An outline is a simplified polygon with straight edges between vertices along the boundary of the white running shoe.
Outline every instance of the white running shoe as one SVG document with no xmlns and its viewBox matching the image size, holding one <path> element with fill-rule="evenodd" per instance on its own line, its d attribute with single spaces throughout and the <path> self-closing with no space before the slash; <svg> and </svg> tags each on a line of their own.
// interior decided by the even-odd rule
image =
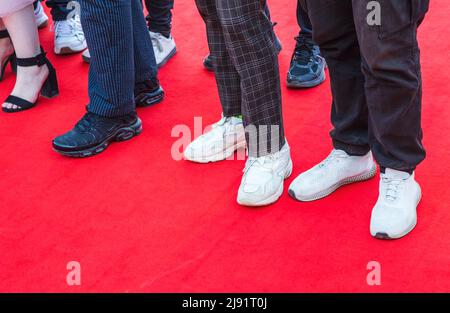
<svg viewBox="0 0 450 313">
<path fill-rule="evenodd" d="M 38 29 L 40 29 L 45 27 L 48 25 L 48 21 L 49 19 L 44 10 L 40 1 L 38 1 L 37 4 L 36 8 L 34 10 L 35 18 Z"/>
<path fill-rule="evenodd" d="M 343 185 L 366 180 L 375 176 L 376 168 L 371 152 L 363 156 L 350 156 L 345 151 L 333 149 L 327 158 L 323 161 L 309 170 L 299 175 L 291 184 L 289 188 L 289 194 L 294 198 L 300 201 L 313 201 L 324 197 L 330 194 Z"/>
<path fill-rule="evenodd" d="M 54 37 L 55 45 L 54 50 L 55 54 L 66 54 L 77 53 L 83 51 L 87 48 L 87 45 L 82 27 L 79 16 L 75 15 L 74 17 L 66 20 L 54 22 Z"/>
<path fill-rule="evenodd" d="M 417 222 L 417 214 L 416 210 L 421 198 L 421 190 L 419 185 L 414 178 L 414 172 L 411 176 L 409 173 L 386 168 L 385 173 L 380 175 L 379 197 L 375 206 L 372 212 L 370 227 L 371 235 L 379 239 L 397 239 L 406 235 L 413 230 Z"/>
<path fill-rule="evenodd" d="M 176 47 L 175 42 L 172 36 L 168 38 L 161 34 L 155 32 L 149 31 L 150 37 L 152 41 L 153 48 L 156 60 L 157 66 L 160 67 L 164 65 L 176 52 Z"/>
<path fill-rule="evenodd" d="M 245 133 L 241 118 L 231 117 L 222 117 L 221 120 L 213 125 L 211 131 L 208 132 L 200 136 L 189 144 L 184 152 L 184 158 L 194 162 L 203 163 L 214 162 L 224 160 L 233 155 L 235 151 L 246 146 Z"/>
<path fill-rule="evenodd" d="M 284 180 L 288 178 L 292 172 L 293 166 L 290 154 L 290 149 L 287 142 L 280 151 L 266 156 L 255 158 L 249 157 L 246 163 L 240 187 L 238 192 L 237 201 L 240 205 L 251 206 L 262 206 L 271 204 L 277 201 L 283 193 L 284 185 Z"/>
<path fill-rule="evenodd" d="M 89 64 L 90 62 L 90 54 L 89 49 L 85 49 L 87 50 L 83 51 L 82 56 L 82 58 L 84 62 Z"/>
</svg>

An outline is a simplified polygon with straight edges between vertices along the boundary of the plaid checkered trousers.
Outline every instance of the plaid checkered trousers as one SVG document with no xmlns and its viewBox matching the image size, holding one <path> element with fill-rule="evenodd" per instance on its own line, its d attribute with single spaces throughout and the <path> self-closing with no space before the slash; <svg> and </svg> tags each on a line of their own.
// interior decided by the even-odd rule
<svg viewBox="0 0 450 313">
<path fill-rule="evenodd" d="M 249 156 L 258 157 L 278 151 L 285 144 L 282 116 L 280 80 L 278 61 L 278 51 L 273 26 L 264 9 L 267 1 L 257 0 L 196 0 L 197 7 L 206 24 L 207 37 L 224 117 L 242 115 L 245 128 L 255 130 L 246 133 Z"/>
</svg>

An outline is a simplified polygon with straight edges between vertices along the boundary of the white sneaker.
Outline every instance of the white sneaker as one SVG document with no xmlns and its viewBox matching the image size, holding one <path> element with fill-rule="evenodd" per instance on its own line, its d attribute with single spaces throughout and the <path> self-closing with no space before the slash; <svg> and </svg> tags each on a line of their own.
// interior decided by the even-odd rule
<svg viewBox="0 0 450 313">
<path fill-rule="evenodd" d="M 49 19 L 44 10 L 39 0 L 36 7 L 34 10 L 35 18 L 38 29 L 40 29 L 45 27 L 48 25 L 48 21 Z"/>
<path fill-rule="evenodd" d="M 213 125 L 211 131 L 208 132 L 200 136 L 189 144 L 184 152 L 184 158 L 194 162 L 203 163 L 214 162 L 224 160 L 233 155 L 235 151 L 246 146 L 244 126 L 243 128 L 242 118 L 230 117 L 222 117 L 222 119 Z"/>
<path fill-rule="evenodd" d="M 152 41 L 153 48 L 156 60 L 157 66 L 160 67 L 166 63 L 176 52 L 176 47 L 175 42 L 172 36 L 168 38 L 161 34 L 149 31 L 150 37 Z"/>
<path fill-rule="evenodd" d="M 387 168 L 384 174 L 380 173 L 379 197 L 375 206 L 372 212 L 370 228 L 371 235 L 379 239 L 397 239 L 406 235 L 413 230 L 417 222 L 417 214 L 416 210 L 421 198 L 421 190 L 419 185 L 414 178 L 414 172 L 411 176 L 408 172 L 403 172 Z"/>
<path fill-rule="evenodd" d="M 271 204 L 277 201 L 283 192 L 284 184 L 284 180 L 291 176 L 293 165 L 290 156 L 290 149 L 287 142 L 280 151 L 269 155 L 257 158 L 248 157 L 237 198 L 237 202 L 242 205 L 249 206 L 262 206 Z"/>
<path fill-rule="evenodd" d="M 85 49 L 87 50 L 83 51 L 82 56 L 83 61 L 89 64 L 90 62 L 90 54 L 89 49 Z"/>
<path fill-rule="evenodd" d="M 74 17 L 66 20 L 54 22 L 54 29 L 55 33 L 54 36 L 55 46 L 54 50 L 55 54 L 66 54 L 77 53 L 83 51 L 87 48 L 87 45 L 82 27 L 79 16 L 75 15 Z"/>
<path fill-rule="evenodd" d="M 299 175 L 291 184 L 289 188 L 289 194 L 294 198 L 300 201 L 313 201 L 324 197 L 330 194 L 343 185 L 366 180 L 372 178 L 376 172 L 376 167 L 371 152 L 363 156 L 351 156 L 341 150 L 333 149 L 329 156 L 323 161 L 309 170 Z"/>
</svg>

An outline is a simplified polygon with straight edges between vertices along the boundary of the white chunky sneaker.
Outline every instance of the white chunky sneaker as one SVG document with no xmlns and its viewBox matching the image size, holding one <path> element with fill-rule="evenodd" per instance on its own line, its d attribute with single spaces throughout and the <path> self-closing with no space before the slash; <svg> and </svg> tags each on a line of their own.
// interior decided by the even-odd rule
<svg viewBox="0 0 450 313">
<path fill-rule="evenodd" d="M 289 188 L 289 194 L 294 198 L 300 201 L 313 201 L 324 197 L 330 194 L 343 185 L 366 180 L 375 176 L 376 168 L 371 152 L 363 156 L 350 156 L 345 151 L 333 149 L 327 158 L 323 161 L 309 170 L 299 175 L 291 184 Z"/>
<path fill-rule="evenodd" d="M 152 41 L 153 48 L 156 60 L 157 66 L 160 67 L 164 65 L 176 52 L 176 47 L 175 42 L 172 36 L 168 38 L 161 34 L 155 32 L 149 31 L 150 37 Z"/>
<path fill-rule="evenodd" d="M 379 239 L 397 239 L 406 235 L 413 230 L 417 222 L 417 214 L 416 210 L 421 198 L 421 190 L 419 185 L 414 178 L 414 172 L 411 176 L 409 173 L 386 168 L 384 175 L 382 172 L 380 175 L 379 198 L 372 212 L 370 227 L 371 235 Z"/>
<path fill-rule="evenodd" d="M 36 7 L 34 10 L 35 18 L 37 26 L 40 29 L 45 27 L 48 25 L 48 21 L 49 19 L 44 10 L 39 0 Z"/>
<path fill-rule="evenodd" d="M 189 144 L 184 152 L 184 158 L 194 162 L 203 163 L 214 162 L 224 160 L 233 155 L 235 151 L 246 146 L 244 126 L 243 128 L 242 118 L 230 117 L 222 117 L 221 120 L 213 125 L 210 131 L 200 136 Z"/>
<path fill-rule="evenodd" d="M 87 44 L 85 38 L 82 28 L 79 15 L 75 15 L 74 17 L 66 20 L 54 22 L 54 37 L 55 45 L 54 50 L 55 54 L 66 54 L 77 53 L 83 51 L 87 48 Z"/>
<path fill-rule="evenodd" d="M 250 156 L 247 160 L 237 198 L 237 202 L 241 205 L 250 206 L 262 206 L 271 204 L 277 201 L 283 193 L 284 185 L 284 180 L 291 175 L 293 166 L 290 154 L 290 149 L 287 142 L 280 151 L 266 156 L 255 158 Z"/>
</svg>

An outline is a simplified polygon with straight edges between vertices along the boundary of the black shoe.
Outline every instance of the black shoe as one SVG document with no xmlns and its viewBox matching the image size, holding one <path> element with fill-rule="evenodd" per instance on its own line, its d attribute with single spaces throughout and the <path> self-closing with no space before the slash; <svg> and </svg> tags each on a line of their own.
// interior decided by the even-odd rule
<svg viewBox="0 0 450 313">
<path fill-rule="evenodd" d="M 43 84 L 40 91 L 40 95 L 46 98 L 52 98 L 59 95 L 59 91 L 56 73 L 56 71 L 50 62 L 47 58 L 45 52 L 41 46 L 41 53 L 35 57 L 27 58 L 15 58 L 15 62 L 17 63 L 17 66 L 26 67 L 37 66 L 41 67 L 45 65 L 48 67 L 49 73 L 48 77 Z M 19 97 L 14 96 L 10 95 L 5 101 L 6 102 L 17 106 L 17 108 L 7 108 L 3 107 L 2 110 L 7 113 L 13 113 L 22 111 L 27 110 L 32 108 L 37 105 L 38 99 L 33 103 Z"/>
<path fill-rule="evenodd" d="M 214 72 L 214 68 L 212 60 L 210 55 L 209 54 L 204 58 L 203 62 L 203 66 L 204 66 L 206 70 Z"/>
<path fill-rule="evenodd" d="M 2 81 L 4 77 L 5 71 L 9 63 L 10 65 L 11 63 L 11 67 L 14 73 L 15 71 L 16 73 L 17 67 L 15 60 L 16 58 L 14 52 L 13 54 L 7 57 L 0 65 L 0 81 Z M 0 39 L 7 38 L 9 38 L 9 32 L 8 34 L 7 30 L 1 30 L 0 33 Z"/>
<path fill-rule="evenodd" d="M 88 111 L 83 117 L 75 126 L 72 130 L 63 135 L 56 137 L 53 141 L 53 147 L 55 151 L 63 155 L 73 157 L 88 157 L 99 153 L 105 150 L 111 142 L 128 140 L 135 136 L 139 135 L 142 131 L 142 124 L 136 113 L 130 114 L 122 117 L 112 118 L 103 117 Z"/>
<path fill-rule="evenodd" d="M 147 80 L 141 83 L 137 84 L 134 91 L 135 97 L 135 101 L 136 107 L 145 107 L 153 105 L 158 103 L 162 101 L 164 97 L 164 91 L 160 85 L 158 78 L 153 80 Z"/>
<path fill-rule="evenodd" d="M 320 48 L 312 42 L 311 39 L 300 37 L 296 37 L 297 43 L 291 61 L 289 70 L 287 76 L 287 86 L 294 88 L 308 88 L 318 86 L 326 80 L 325 71 L 326 63 L 324 58 L 320 56 Z"/>
</svg>

